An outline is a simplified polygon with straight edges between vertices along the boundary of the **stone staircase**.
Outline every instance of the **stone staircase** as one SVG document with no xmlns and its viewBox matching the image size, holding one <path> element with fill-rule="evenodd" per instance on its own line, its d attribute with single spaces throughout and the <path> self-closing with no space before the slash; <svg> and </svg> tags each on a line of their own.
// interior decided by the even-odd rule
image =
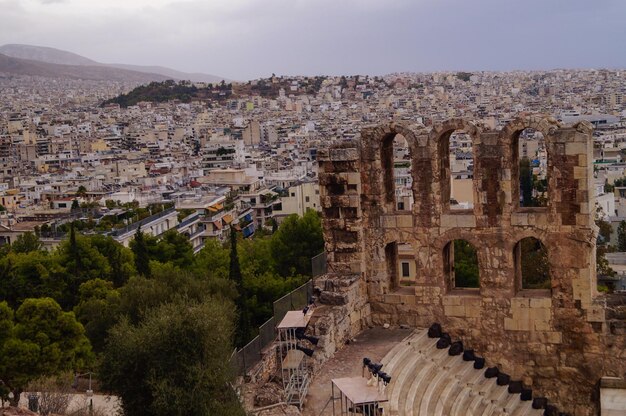
<svg viewBox="0 0 626 416">
<path fill-rule="evenodd" d="M 386 415 L 409 416 L 469 416 L 506 415 L 519 416 L 544 414 L 544 409 L 533 409 L 532 400 L 522 401 L 519 394 L 510 394 L 507 386 L 498 386 L 495 378 L 484 377 L 485 369 L 474 369 L 474 361 L 464 361 L 462 355 L 450 356 L 447 348 L 436 349 L 437 338 L 428 338 L 428 330 L 424 329 L 415 332 L 398 344 L 382 359 L 383 371 L 392 377 L 390 384 L 385 388 L 389 402 L 384 405 Z"/>
</svg>

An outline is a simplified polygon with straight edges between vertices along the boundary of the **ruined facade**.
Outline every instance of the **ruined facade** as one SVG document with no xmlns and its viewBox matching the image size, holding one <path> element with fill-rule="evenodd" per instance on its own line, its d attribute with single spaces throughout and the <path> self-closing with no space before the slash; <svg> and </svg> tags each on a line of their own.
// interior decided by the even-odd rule
<svg viewBox="0 0 626 416">
<path fill-rule="evenodd" d="M 325 336 L 327 355 L 367 324 L 404 324 L 422 328 L 439 321 L 448 332 L 499 368 L 559 405 L 562 410 L 579 415 L 593 414 L 597 405 L 597 384 L 604 375 L 624 377 L 626 370 L 626 337 L 622 328 L 607 322 L 604 308 L 597 300 L 595 268 L 595 243 L 592 127 L 586 122 L 566 127 L 549 117 L 530 116 L 513 120 L 503 130 L 491 131 L 462 119 L 449 120 L 431 128 L 394 123 L 363 129 L 359 140 L 343 142 L 318 153 L 323 222 L 329 273 L 316 281 L 322 303 L 329 305 L 326 319 L 317 323 L 316 333 Z M 520 208 L 518 148 L 519 134 L 528 127 L 544 134 L 547 151 L 548 202 L 546 207 Z M 451 210 L 450 200 L 449 136 L 459 129 L 472 136 L 474 159 L 474 204 L 472 210 Z M 522 289 L 518 243 L 525 237 L 535 237 L 547 247 L 551 283 L 547 289 Z M 398 133 L 406 139 L 410 153 L 414 204 L 411 211 L 398 211 L 394 193 L 392 140 Z M 477 249 L 479 276 L 479 288 L 455 288 L 451 261 L 453 240 L 465 239 Z M 409 244 L 415 254 L 416 278 L 411 286 L 399 286 L 397 267 L 398 244 Z"/>
</svg>

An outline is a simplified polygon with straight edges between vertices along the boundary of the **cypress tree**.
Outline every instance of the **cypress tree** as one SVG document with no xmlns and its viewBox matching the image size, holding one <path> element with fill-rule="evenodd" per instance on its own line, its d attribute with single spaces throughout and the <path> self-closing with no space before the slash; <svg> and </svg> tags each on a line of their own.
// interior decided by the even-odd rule
<svg viewBox="0 0 626 416">
<path fill-rule="evenodd" d="M 132 246 L 132 250 L 135 256 L 135 266 L 139 274 L 149 278 L 150 274 L 149 255 L 143 233 L 141 230 L 141 226 L 139 226 L 136 232 L 134 244 Z"/>
<path fill-rule="evenodd" d="M 238 293 L 236 304 L 238 310 L 239 316 L 236 333 L 235 345 L 242 348 L 247 342 L 250 334 L 250 321 L 246 303 L 245 289 L 243 285 L 243 280 L 238 257 L 237 246 L 237 235 L 235 230 L 231 225 L 230 232 L 230 243 L 231 247 L 230 256 L 230 261 L 229 278 L 235 282 Z"/>
</svg>

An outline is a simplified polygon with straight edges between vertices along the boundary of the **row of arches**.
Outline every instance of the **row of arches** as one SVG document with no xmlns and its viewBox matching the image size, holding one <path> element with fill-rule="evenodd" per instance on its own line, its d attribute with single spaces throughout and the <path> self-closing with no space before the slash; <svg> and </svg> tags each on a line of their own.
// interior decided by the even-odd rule
<svg viewBox="0 0 626 416">
<path fill-rule="evenodd" d="M 514 246 L 513 253 L 516 286 L 516 290 L 543 289 L 551 289 L 548 249 L 539 239 L 532 237 L 527 237 L 518 241 Z M 456 239 L 449 242 L 444 246 L 442 254 L 443 260 L 443 272 L 449 289 L 479 289 L 481 284 L 480 273 L 481 269 L 477 251 L 473 244 L 463 239 Z M 419 269 L 415 251 L 411 244 L 393 242 L 386 245 L 385 254 L 388 274 L 390 278 L 392 287 L 415 285 Z"/>
<path fill-rule="evenodd" d="M 380 149 L 383 189 L 387 206 L 394 211 L 411 211 L 415 200 L 421 196 L 415 194 L 412 182 L 422 180 L 423 172 L 414 164 L 413 155 L 417 146 L 424 146 L 433 139 L 436 143 L 441 184 L 441 196 L 445 211 L 471 210 L 475 202 L 477 185 L 474 180 L 476 149 L 476 141 L 481 133 L 473 124 L 463 120 L 452 120 L 442 128 L 433 130 L 428 136 L 427 143 L 420 143 L 413 132 L 403 127 L 396 126 L 376 140 L 381 140 Z M 546 137 L 557 124 L 555 120 L 543 119 L 539 122 L 517 122 L 500 132 L 500 139 L 510 144 L 511 170 L 511 181 L 516 184 L 511 190 L 514 208 L 544 207 L 548 205 L 550 189 L 548 174 L 550 151 Z"/>
</svg>

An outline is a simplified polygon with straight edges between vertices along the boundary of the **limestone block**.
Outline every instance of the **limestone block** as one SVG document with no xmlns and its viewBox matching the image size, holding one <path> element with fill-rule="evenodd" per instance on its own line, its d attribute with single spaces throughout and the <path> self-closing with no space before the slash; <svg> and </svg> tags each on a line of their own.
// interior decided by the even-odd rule
<svg viewBox="0 0 626 416">
<path fill-rule="evenodd" d="M 404 228 L 412 228 L 413 226 L 413 216 L 411 215 L 397 215 L 396 217 L 396 221 L 397 227 Z"/>
<path fill-rule="evenodd" d="M 447 215 L 443 214 L 445 215 L 441 215 L 441 227 L 444 228 L 449 228 L 456 227 L 457 225 L 457 217 L 459 216 L 453 215 Z"/>
<path fill-rule="evenodd" d="M 529 314 L 530 320 L 535 321 L 539 320 L 540 321 L 549 321 L 551 318 L 551 311 L 550 309 L 542 308 L 530 308 L 529 310 Z"/>
<path fill-rule="evenodd" d="M 587 179 L 588 169 L 587 167 L 574 166 L 573 169 L 574 179 Z"/>
<path fill-rule="evenodd" d="M 529 306 L 532 308 L 551 308 L 552 304 L 552 299 L 548 297 L 544 297 L 546 298 L 530 298 Z"/>
<path fill-rule="evenodd" d="M 512 213 L 511 218 L 511 224 L 515 226 L 528 226 L 529 224 L 528 214 L 524 213 Z"/>
<path fill-rule="evenodd" d="M 576 214 L 576 225 L 581 226 L 589 226 L 590 222 L 590 216 L 587 214 Z"/>
<path fill-rule="evenodd" d="M 578 157 L 578 165 L 582 167 L 586 167 L 588 166 L 588 162 L 587 155 L 583 154 L 579 154 Z"/>
<path fill-rule="evenodd" d="M 512 298 L 511 301 L 511 307 L 514 311 L 517 309 L 525 308 L 529 308 L 530 306 L 530 299 L 528 298 Z"/>
<path fill-rule="evenodd" d="M 510 331 L 516 331 L 519 329 L 518 326 L 518 321 L 515 320 L 511 318 L 504 318 L 504 329 Z"/>
<path fill-rule="evenodd" d="M 356 173 L 350 172 L 348 173 L 347 174 L 347 178 L 348 184 L 360 184 L 360 173 Z"/>
<path fill-rule="evenodd" d="M 587 150 L 587 146 L 585 142 L 581 142 L 571 141 L 572 142 L 567 142 L 566 145 L 565 151 L 566 155 L 571 155 L 586 154 Z"/>
<path fill-rule="evenodd" d="M 540 320 L 536 320 L 538 321 L 534 321 L 534 330 L 537 331 L 549 331 L 552 329 L 551 326 L 548 321 Z"/>
<path fill-rule="evenodd" d="M 449 316 L 461 317 L 465 317 L 465 307 L 463 306 L 444 306 L 444 310 L 446 315 Z"/>
<path fill-rule="evenodd" d="M 590 322 L 604 322 L 605 320 L 605 311 L 603 307 L 599 306 L 591 306 L 593 307 L 588 308 L 586 312 L 587 312 L 587 321 Z"/>
<path fill-rule="evenodd" d="M 461 305 L 461 298 L 460 296 L 456 296 L 448 295 L 450 296 L 445 296 L 442 298 L 442 302 L 444 306 L 457 306 Z"/>
<path fill-rule="evenodd" d="M 457 219 L 456 219 L 458 228 L 459 227 L 476 227 L 476 219 L 473 214 L 467 215 L 463 214 L 465 215 L 456 215 Z"/>
</svg>

